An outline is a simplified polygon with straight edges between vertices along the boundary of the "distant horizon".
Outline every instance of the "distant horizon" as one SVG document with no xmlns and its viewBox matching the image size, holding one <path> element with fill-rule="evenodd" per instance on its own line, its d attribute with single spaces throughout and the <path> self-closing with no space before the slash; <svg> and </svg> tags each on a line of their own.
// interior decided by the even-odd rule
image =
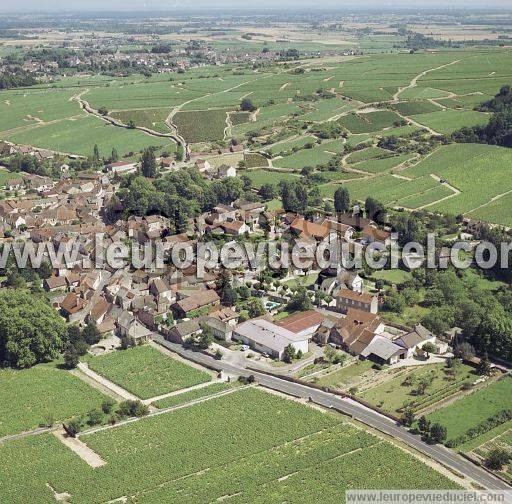
<svg viewBox="0 0 512 504">
<path fill-rule="evenodd" d="M 319 0 L 313 7 L 309 1 L 299 0 L 260 0 L 257 8 L 241 5 L 235 0 L 218 0 L 214 4 L 201 0 L 190 2 L 185 2 L 181 0 L 109 0 L 105 1 L 97 0 L 46 0 L 8 0 L 8 5 L 0 8 L 0 16 L 6 14 L 49 13 L 129 13 L 164 14 L 173 13 L 178 14 L 204 12 L 208 13 L 227 12 L 225 13 L 258 12 L 264 13 L 281 12 L 299 13 L 306 12 L 391 12 L 395 11 L 408 12 L 471 12 L 491 11 L 512 12 L 512 5 L 510 0 L 493 0 L 486 2 L 479 0 L 453 0 L 449 2 L 438 0 L 427 1 L 423 0 L 389 0 L 384 5 L 376 0 L 362 0 L 356 5 L 350 2 L 345 3 L 338 0 Z"/>
</svg>

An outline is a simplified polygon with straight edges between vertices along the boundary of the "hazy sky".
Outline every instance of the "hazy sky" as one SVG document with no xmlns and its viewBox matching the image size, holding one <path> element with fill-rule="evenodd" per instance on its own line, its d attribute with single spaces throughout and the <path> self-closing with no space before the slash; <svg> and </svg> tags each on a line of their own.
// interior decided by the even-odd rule
<svg viewBox="0 0 512 504">
<path fill-rule="evenodd" d="M 243 0 L 104 0 L 0 0 L 0 13 L 7 11 L 38 10 L 70 11 L 75 10 L 136 10 L 140 11 L 163 10 L 171 11 L 175 10 L 236 9 L 331 9 L 335 8 L 346 9 L 376 8 L 495 8 L 512 9 L 512 0 L 357 0 L 259 0 L 255 2 L 249 2 Z"/>
</svg>

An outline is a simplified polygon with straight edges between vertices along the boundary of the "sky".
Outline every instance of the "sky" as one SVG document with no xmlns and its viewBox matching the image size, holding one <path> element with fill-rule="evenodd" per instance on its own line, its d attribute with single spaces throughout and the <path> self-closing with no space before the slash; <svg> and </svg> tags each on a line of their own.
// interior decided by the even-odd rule
<svg viewBox="0 0 512 504">
<path fill-rule="evenodd" d="M 300 0 L 259 0 L 255 2 L 247 2 L 247 0 L 122 0 L 0 0 L 0 13 L 8 11 L 83 11 L 99 10 L 106 11 L 178 11 L 188 10 L 273 9 L 299 10 L 308 9 L 344 9 L 351 10 L 369 8 L 386 8 L 438 9 L 499 8 L 512 10 L 512 0 L 357 0 Z"/>
</svg>

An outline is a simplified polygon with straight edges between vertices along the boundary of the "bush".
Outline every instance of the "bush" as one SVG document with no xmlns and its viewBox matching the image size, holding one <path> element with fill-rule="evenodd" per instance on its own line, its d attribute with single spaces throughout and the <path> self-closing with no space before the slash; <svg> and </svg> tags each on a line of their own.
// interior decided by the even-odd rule
<svg viewBox="0 0 512 504">
<path fill-rule="evenodd" d="M 137 417 L 141 417 L 146 415 L 150 412 L 148 406 L 139 401 L 127 400 L 120 403 L 117 412 L 121 417 L 132 416 Z"/>
<path fill-rule="evenodd" d="M 486 460 L 487 464 L 491 469 L 496 470 L 500 470 L 511 461 L 511 454 L 506 449 L 502 448 L 495 448 L 489 452 L 488 456 Z"/>
<path fill-rule="evenodd" d="M 115 401 L 112 399 L 108 398 L 102 402 L 101 408 L 103 412 L 103 413 L 107 414 L 111 413 L 114 405 L 115 405 Z"/>
<path fill-rule="evenodd" d="M 89 413 L 86 421 L 89 426 L 99 425 L 102 421 L 102 413 L 97 410 L 93 410 L 89 412 Z"/>
</svg>

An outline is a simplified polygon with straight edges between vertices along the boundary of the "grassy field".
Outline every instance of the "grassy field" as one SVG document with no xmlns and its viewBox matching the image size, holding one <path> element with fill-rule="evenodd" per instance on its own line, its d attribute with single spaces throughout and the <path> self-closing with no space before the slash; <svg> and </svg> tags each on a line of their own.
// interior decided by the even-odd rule
<svg viewBox="0 0 512 504">
<path fill-rule="evenodd" d="M 243 173 L 251 179 L 254 187 L 258 188 L 267 183 L 273 184 L 277 185 L 281 180 L 291 180 L 289 181 L 299 180 L 299 176 L 294 174 L 272 171 L 261 169 L 257 169 L 255 170 L 251 170 Z"/>
<path fill-rule="evenodd" d="M 438 133 L 450 134 L 459 129 L 466 126 L 481 125 L 485 125 L 489 120 L 489 115 L 477 111 L 461 110 L 453 110 L 447 109 L 434 112 L 415 115 L 414 120 L 422 124 L 431 128 Z"/>
<path fill-rule="evenodd" d="M 440 107 L 428 101 L 405 101 L 393 105 L 393 109 L 397 110 L 401 114 L 406 116 L 410 116 L 420 114 L 430 113 L 440 111 Z"/>
<path fill-rule="evenodd" d="M 93 116 L 88 116 L 76 120 L 66 119 L 47 125 L 39 126 L 10 134 L 0 133 L 0 138 L 19 144 L 23 144 L 65 152 L 80 154 L 85 156 L 92 155 L 93 147 L 96 143 L 102 155 L 108 156 L 114 146 L 118 151 L 119 155 L 123 156 L 131 152 L 137 152 L 149 146 L 155 146 L 174 145 L 170 138 L 159 138 L 150 136 L 140 131 L 127 129 L 113 126 Z"/>
<path fill-rule="evenodd" d="M 209 381 L 211 377 L 208 373 L 198 370 L 180 361 L 164 355 L 157 350 L 149 346 L 142 346 L 131 349 L 113 352 L 102 356 L 88 358 L 89 367 L 108 379 L 124 388 L 140 398 L 146 399 L 192 386 Z"/>
<path fill-rule="evenodd" d="M 324 501 L 327 495 L 334 502 L 343 502 L 345 490 L 351 488 L 409 488 L 448 489 L 457 488 L 453 482 L 402 450 L 344 422 L 341 417 L 322 413 L 297 403 L 254 389 L 247 389 L 193 406 L 81 437 L 84 442 L 108 463 L 94 471 L 50 434 L 0 445 L 0 473 L 3 500 L 12 503 L 38 502 L 48 504 L 56 501 L 49 486 L 59 493 L 66 492 L 72 495 L 73 502 L 91 504 L 110 501 L 126 496 L 145 504 L 215 502 L 230 494 L 230 502 L 269 502 L 270 495 L 272 502 L 309 503 Z"/>
<path fill-rule="evenodd" d="M 488 386 L 480 389 L 448 406 L 429 415 L 427 418 L 433 422 L 439 422 L 447 428 L 448 434 L 448 439 L 452 439 L 463 434 L 481 422 L 503 410 L 508 409 L 512 409 L 512 378 L 508 377 L 494 382 Z"/>
<path fill-rule="evenodd" d="M 390 282 L 394 284 L 402 284 L 411 279 L 412 279 L 412 275 L 410 272 L 398 269 L 392 269 L 388 270 L 381 270 L 372 272 L 371 278 L 374 280 L 382 280 Z"/>
<path fill-rule="evenodd" d="M 187 141 L 192 143 L 219 140 L 224 139 L 224 131 L 227 126 L 226 122 L 228 109 L 215 109 L 213 110 L 207 110 L 179 112 L 173 116 L 172 122 L 177 126 L 179 132 Z"/>
<path fill-rule="evenodd" d="M 248 153 L 244 155 L 244 159 L 246 163 L 248 168 L 266 167 L 268 166 L 268 162 L 267 158 L 258 153 Z"/>
<path fill-rule="evenodd" d="M 375 132 L 393 126 L 394 122 L 403 120 L 395 112 L 383 110 L 367 113 L 357 113 L 344 116 L 339 120 L 340 124 L 346 128 L 353 134 Z"/>
<path fill-rule="evenodd" d="M 456 368 L 455 379 L 449 378 L 443 363 L 437 364 L 409 367 L 398 375 L 383 383 L 362 393 L 361 397 L 367 401 L 391 413 L 399 415 L 400 411 L 406 406 L 411 406 L 413 410 L 417 410 L 459 391 L 463 382 L 475 381 L 476 377 L 471 367 L 462 364 Z M 429 383 L 424 395 L 417 392 L 418 382 L 423 378 L 428 379 Z"/>
<path fill-rule="evenodd" d="M 0 437 L 36 428 L 42 423 L 52 423 L 67 419 L 73 416 L 84 414 L 100 405 L 105 396 L 65 370 L 58 369 L 54 364 L 44 364 L 25 370 L 0 369 L 0 401 L 3 406 L 0 418 Z"/>
<path fill-rule="evenodd" d="M 110 111 L 110 116 L 121 121 L 125 124 L 127 124 L 131 121 L 138 126 L 143 126 L 158 132 L 169 133 L 170 130 L 165 123 L 165 121 L 170 111 L 168 108 L 155 108 L 157 109 L 134 110 Z"/>
<path fill-rule="evenodd" d="M 373 364 L 370 360 L 360 361 L 359 360 L 354 363 L 346 365 L 338 370 L 322 376 L 318 378 L 317 384 L 324 386 L 335 388 L 345 389 L 347 388 L 365 373 L 369 372 L 371 369 Z"/>
<path fill-rule="evenodd" d="M 16 173 L 12 173 L 4 168 L 0 168 L 0 187 L 4 187 L 2 186 L 9 180 L 13 178 L 17 178 L 23 175 Z"/>
<path fill-rule="evenodd" d="M 350 164 L 377 158 L 379 158 L 394 155 L 391 151 L 386 150 L 379 147 L 371 147 L 351 153 L 347 158 L 346 161 Z"/>
<path fill-rule="evenodd" d="M 390 156 L 382 158 L 377 158 L 365 160 L 353 165 L 353 168 L 364 171 L 370 173 L 382 173 L 390 170 L 413 158 L 413 154 L 403 154 L 395 156 Z"/>
</svg>

